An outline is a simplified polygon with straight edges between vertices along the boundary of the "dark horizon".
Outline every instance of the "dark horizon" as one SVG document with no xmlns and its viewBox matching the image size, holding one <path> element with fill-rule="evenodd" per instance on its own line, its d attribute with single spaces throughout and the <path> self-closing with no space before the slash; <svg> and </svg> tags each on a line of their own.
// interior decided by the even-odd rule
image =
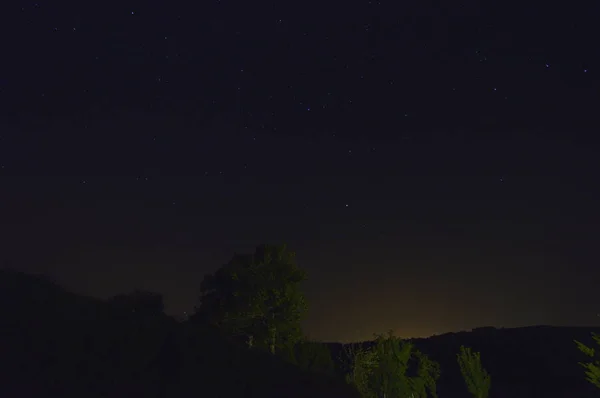
<svg viewBox="0 0 600 398">
<path fill-rule="evenodd" d="M 349 3 L 342 17 L 336 7 L 313 8 L 310 3 L 263 6 L 236 1 L 200 3 L 187 10 L 174 5 L 120 3 L 76 4 L 64 2 L 15 5 L 10 13 L 11 39 L 0 84 L 0 245 L 0 267 L 47 274 L 77 293 L 104 298 L 138 288 L 163 293 L 167 314 L 189 313 L 197 302 L 201 278 L 227 262 L 236 253 L 249 253 L 260 243 L 287 243 L 308 275 L 305 290 L 310 306 L 304 329 L 314 339 L 330 341 L 364 340 L 393 328 L 399 336 L 415 337 L 485 326 L 511 327 L 542 324 L 600 326 L 595 292 L 600 280 L 597 245 L 600 235 L 598 144 L 600 60 L 594 51 L 597 24 L 585 18 L 596 11 L 544 5 L 544 19 L 535 5 L 521 6 L 518 14 L 505 3 L 467 4 L 449 10 L 425 4 Z M 578 24 L 551 22 L 575 16 Z"/>
<path fill-rule="evenodd" d="M 476 333 L 489 333 L 494 331 L 509 332 L 518 331 L 521 333 L 528 330 L 535 330 L 550 329 L 556 334 L 561 329 L 573 331 L 578 329 L 580 333 L 597 333 L 597 329 L 600 329 L 600 321 L 593 324 L 569 325 L 556 325 L 546 324 L 501 326 L 483 325 L 457 330 L 450 330 L 419 336 L 402 335 L 397 337 L 419 341 L 428 340 L 432 338 L 445 338 L 449 335 L 460 335 Z M 43 286 L 47 283 L 51 284 L 61 291 L 67 293 L 70 297 L 75 296 L 85 300 L 89 299 L 94 301 L 103 302 L 110 306 L 111 299 L 122 294 L 109 295 L 104 297 L 100 296 L 93 296 L 80 293 L 63 285 L 55 278 L 46 273 L 40 272 L 31 272 L 23 271 L 13 267 L 0 267 L 0 273 L 5 272 L 4 276 L 9 276 L 10 280 L 17 281 L 19 286 L 24 287 L 33 287 L 37 285 L 34 281 L 39 280 L 43 281 Z M 321 340 L 312 338 L 312 336 L 308 336 L 311 340 L 316 342 L 335 345 L 340 344 L 368 343 L 374 342 L 377 336 L 386 335 L 390 331 L 396 335 L 398 330 L 387 330 L 374 333 L 369 337 L 363 339 L 347 340 Z M 172 317 L 175 321 L 186 323 L 192 313 L 187 312 L 181 313 L 170 313 L 165 310 L 164 315 L 168 317 Z M 136 288 L 122 293 L 128 295 L 137 292 L 157 293 Z M 162 293 L 160 297 L 164 300 Z M 599 318 L 600 314 L 596 314 Z"/>
</svg>

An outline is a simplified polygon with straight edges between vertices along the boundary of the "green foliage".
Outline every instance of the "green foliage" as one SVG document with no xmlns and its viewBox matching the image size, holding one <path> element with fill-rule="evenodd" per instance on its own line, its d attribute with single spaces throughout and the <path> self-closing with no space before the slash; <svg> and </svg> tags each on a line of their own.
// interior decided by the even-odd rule
<svg viewBox="0 0 600 398">
<path fill-rule="evenodd" d="M 353 384 L 357 389 L 363 398 L 377 398 L 377 391 L 372 390 L 372 378 L 378 365 L 378 358 L 376 352 L 373 350 L 368 350 L 361 347 L 351 347 L 349 354 L 353 360 L 351 373 L 346 376 L 346 380 L 349 384 Z"/>
<path fill-rule="evenodd" d="M 231 261 L 211 275 L 207 275 L 201 285 L 201 302 L 197 310 L 197 318 L 219 327 L 226 335 L 242 337 L 250 346 L 267 349 L 272 353 L 289 350 L 302 336 L 300 322 L 307 309 L 306 301 L 298 285 L 307 278 L 305 272 L 297 267 L 294 253 L 286 251 L 286 246 L 261 245 L 257 247 L 253 255 L 235 255 Z"/>
<path fill-rule="evenodd" d="M 418 392 L 410 398 L 427 397 L 427 391 L 429 391 L 432 397 L 437 397 L 437 393 L 436 386 L 437 380 L 440 376 L 440 368 L 438 363 L 430 359 L 424 354 L 417 350 L 413 351 L 416 362 L 418 363 L 417 372 L 417 377 L 409 378 L 409 381 L 412 385 L 412 390 Z"/>
<path fill-rule="evenodd" d="M 370 349 L 359 348 L 350 353 L 353 357 L 352 372 L 346 376 L 347 382 L 354 384 L 364 398 L 394 397 L 403 398 L 416 398 L 437 397 L 436 384 L 440 374 L 439 365 L 414 348 L 413 344 L 406 342 L 395 336 L 390 332 L 388 336 L 377 336 L 374 347 Z M 407 373 L 412 367 L 415 374 L 410 377 Z"/>
<path fill-rule="evenodd" d="M 470 393 L 476 398 L 486 398 L 488 397 L 491 384 L 491 377 L 482 366 L 479 352 L 472 353 L 471 348 L 461 346 L 459 355 L 457 353 L 457 358 L 461 372 Z"/>
<path fill-rule="evenodd" d="M 593 384 L 596 387 L 600 388 L 600 361 L 598 358 L 592 362 L 578 362 L 585 370 L 586 380 Z M 594 358 L 597 354 L 595 349 L 587 346 L 580 342 L 576 340 L 574 340 L 579 350 L 589 357 Z M 598 345 L 600 345 L 600 334 L 592 333 L 593 338 Z"/>
</svg>

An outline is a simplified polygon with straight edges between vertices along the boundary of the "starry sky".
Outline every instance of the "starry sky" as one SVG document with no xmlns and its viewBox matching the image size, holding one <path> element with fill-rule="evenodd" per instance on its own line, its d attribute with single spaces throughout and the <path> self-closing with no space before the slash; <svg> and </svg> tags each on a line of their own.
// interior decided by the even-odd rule
<svg viewBox="0 0 600 398">
<path fill-rule="evenodd" d="M 0 266 L 49 275 L 76 292 L 104 298 L 138 288 L 163 293 L 168 314 L 179 316 L 194 309 L 203 275 L 215 270 L 237 252 L 250 252 L 259 243 L 287 243 L 310 276 L 304 287 L 310 306 L 305 331 L 316 340 L 356 341 L 393 328 L 399 336 L 416 337 L 483 326 L 596 325 L 598 272 L 598 140 L 595 136 L 600 119 L 600 59 L 594 37 L 598 37 L 597 6 L 468 1 L 453 5 L 421 1 L 279 2 L 228 0 L 153 2 L 14 1 L 10 6 L 0 76 Z"/>
</svg>

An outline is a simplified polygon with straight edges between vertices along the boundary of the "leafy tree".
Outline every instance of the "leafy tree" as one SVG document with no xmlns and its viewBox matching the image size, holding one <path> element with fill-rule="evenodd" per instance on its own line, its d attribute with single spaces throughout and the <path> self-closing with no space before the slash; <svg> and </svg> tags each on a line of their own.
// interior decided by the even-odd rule
<svg viewBox="0 0 600 398">
<path fill-rule="evenodd" d="M 377 391 L 372 390 L 372 379 L 378 364 L 379 359 L 376 353 L 373 349 L 366 349 L 362 347 L 357 347 L 351 346 L 347 353 L 352 361 L 350 373 L 346 375 L 346 381 L 350 384 L 354 385 L 363 398 L 378 398 Z"/>
<path fill-rule="evenodd" d="M 409 398 L 425 398 L 429 396 L 437 397 L 436 388 L 436 383 L 440 373 L 438 364 L 414 348 L 412 343 L 406 342 L 395 336 L 390 332 L 388 336 L 378 336 L 373 347 L 369 349 L 360 348 L 354 351 L 352 370 L 346 379 L 349 383 L 354 384 L 364 398 L 384 398 L 388 397 Z M 414 375 L 407 374 L 412 367 Z"/>
<path fill-rule="evenodd" d="M 490 376 L 482 366 L 479 352 L 473 353 L 471 352 L 471 348 L 461 346 L 459 355 L 457 353 L 457 358 L 461 372 L 470 393 L 476 398 L 488 398 L 491 382 Z"/>
<path fill-rule="evenodd" d="M 585 370 L 586 380 L 588 381 L 600 389 L 600 361 L 597 357 L 593 362 L 578 362 Z M 592 358 L 596 357 L 596 352 L 594 348 L 585 345 L 575 339 L 575 343 L 577 344 L 578 349 L 586 355 Z M 599 346 L 600 344 L 600 335 L 592 332 L 592 337 Z"/>
<path fill-rule="evenodd" d="M 417 377 L 409 378 L 409 382 L 412 386 L 412 390 L 416 392 L 410 398 L 427 397 L 428 390 L 432 397 L 437 397 L 437 392 L 436 387 L 437 381 L 440 376 L 440 368 L 438 363 L 432 360 L 418 350 L 414 350 L 414 359 L 417 363 Z"/>
<path fill-rule="evenodd" d="M 305 299 L 299 288 L 299 284 L 306 279 L 306 273 L 295 264 L 295 253 L 287 251 L 286 246 L 260 245 L 255 249 L 255 253 L 250 255 L 235 255 L 230 262 L 219 269 L 212 275 L 207 275 L 202 282 L 200 304 L 197 308 L 195 318 L 216 326 L 229 336 L 243 338 L 250 347 L 260 347 L 269 350 L 272 354 L 283 351 L 289 351 L 302 336 L 300 322 L 307 309 Z"/>
</svg>

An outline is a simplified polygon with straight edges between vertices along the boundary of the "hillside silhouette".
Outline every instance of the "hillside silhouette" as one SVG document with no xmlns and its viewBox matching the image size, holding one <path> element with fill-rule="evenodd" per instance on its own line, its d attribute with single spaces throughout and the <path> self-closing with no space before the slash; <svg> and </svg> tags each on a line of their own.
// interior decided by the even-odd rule
<svg viewBox="0 0 600 398">
<path fill-rule="evenodd" d="M 492 377 L 492 385 L 490 397 L 538 397 L 557 398 L 576 397 L 581 398 L 598 396 L 598 390 L 585 379 L 582 367 L 577 363 L 587 359 L 576 347 L 573 340 L 577 339 L 594 347 L 590 332 L 600 332 L 600 328 L 578 327 L 533 326 L 517 328 L 505 328 L 483 327 L 474 329 L 469 332 L 449 333 L 424 339 L 413 339 L 415 345 L 439 363 L 444 371 L 438 382 L 438 390 L 441 396 L 468 397 L 466 393 L 457 394 L 465 390 L 456 359 L 461 344 L 481 353 L 482 364 Z"/>
<path fill-rule="evenodd" d="M 442 371 L 437 387 L 439 397 L 466 398 L 471 397 L 466 388 L 457 361 L 457 355 L 461 345 L 471 347 L 475 351 L 480 352 L 483 366 L 492 375 L 492 385 L 489 398 L 513 397 L 512 398 L 528 397 L 561 398 L 572 397 L 585 398 L 599 397 L 597 388 L 585 380 L 584 372 L 578 362 L 588 360 L 576 347 L 572 340 L 576 339 L 594 348 L 591 332 L 600 333 L 600 327 L 562 327 L 541 325 L 532 327 L 509 328 L 482 327 L 467 331 L 449 333 L 423 338 L 408 339 L 421 351 L 433 360 L 439 363 Z M 353 344 L 330 343 L 330 348 L 335 358 L 345 358 L 345 353 Z M 374 343 L 369 341 L 354 344 L 366 348 L 372 347 Z M 342 363 L 340 371 L 344 368 Z"/>
<path fill-rule="evenodd" d="M 0 396 L 39 397 L 185 397 L 193 396 L 216 397 L 358 397 L 358 393 L 340 378 L 301 370 L 295 366 L 280 359 L 261 352 L 247 350 L 223 339 L 215 330 L 185 322 L 179 322 L 164 314 L 150 299 L 150 308 L 144 308 L 145 303 L 118 299 L 105 301 L 74 294 L 43 278 L 10 271 L 1 270 L 0 275 L 0 299 L 3 304 L 0 311 L 2 338 Z M 129 297 L 141 296 L 155 298 L 153 294 L 139 292 Z"/>
<path fill-rule="evenodd" d="M 307 370 L 264 352 L 248 349 L 222 337 L 216 329 L 187 321 L 180 322 L 162 312 L 162 296 L 148 292 L 136 292 L 106 300 L 91 298 L 72 293 L 45 278 L 0 269 L 0 328 L 2 332 L 0 396 L 41 397 L 191 397 L 359 397 L 358 392 L 344 381 L 345 368 L 344 353 L 348 346 L 340 343 L 325 343 L 331 351 L 336 370 L 330 374 Z M 492 377 L 491 398 L 511 397 L 582 398 L 598 396 L 597 390 L 586 381 L 579 362 L 586 359 L 573 343 L 576 339 L 592 346 L 591 332 L 600 332 L 600 328 L 535 326 L 506 329 L 490 327 L 409 340 L 421 351 L 440 364 L 441 374 L 437 389 L 439 398 L 469 398 L 456 359 L 461 344 L 481 353 L 482 363 Z M 372 342 L 358 343 L 367 348 Z"/>
</svg>

